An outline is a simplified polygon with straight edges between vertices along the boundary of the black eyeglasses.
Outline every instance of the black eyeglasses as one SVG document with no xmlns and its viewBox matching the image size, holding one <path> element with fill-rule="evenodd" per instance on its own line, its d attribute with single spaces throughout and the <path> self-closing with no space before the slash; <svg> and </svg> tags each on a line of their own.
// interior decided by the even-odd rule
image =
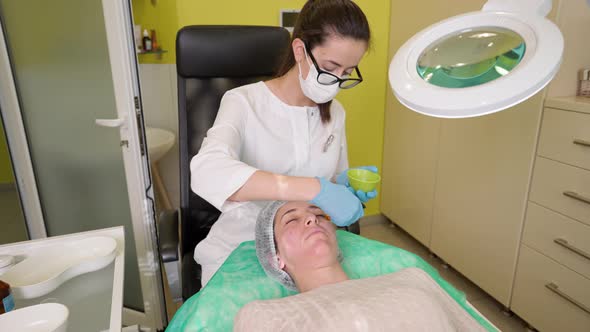
<svg viewBox="0 0 590 332">
<path fill-rule="evenodd" d="M 358 78 L 341 78 L 336 75 L 329 72 L 325 71 L 320 68 L 311 52 L 311 48 L 306 45 L 306 52 L 310 57 L 318 73 L 317 80 L 320 84 L 325 85 L 332 85 L 338 83 L 341 89 L 349 89 L 357 85 L 363 81 L 362 76 L 357 66 L 355 66 L 355 70 Z"/>
</svg>

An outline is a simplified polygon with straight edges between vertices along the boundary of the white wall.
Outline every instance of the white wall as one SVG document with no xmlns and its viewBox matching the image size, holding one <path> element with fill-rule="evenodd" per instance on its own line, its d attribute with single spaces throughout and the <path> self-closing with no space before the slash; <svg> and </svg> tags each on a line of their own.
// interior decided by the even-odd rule
<svg viewBox="0 0 590 332">
<path fill-rule="evenodd" d="M 144 118 L 146 126 L 160 128 L 168 130 L 174 133 L 176 137 L 175 145 L 172 148 L 158 163 L 159 169 L 169 197 L 172 204 L 175 208 L 179 208 L 179 193 L 180 189 L 179 176 L 178 130 L 177 95 L 177 77 L 175 64 L 140 64 L 139 69 Z"/>
<path fill-rule="evenodd" d="M 590 68 L 590 40 L 588 34 L 590 31 L 590 7 L 585 0 L 560 0 L 557 16 L 557 23 L 564 37 L 565 45 L 563 60 L 562 64 L 556 76 L 549 86 L 547 93 L 547 97 L 553 97 L 572 96 L 576 95 L 578 83 L 578 71 L 583 68 Z"/>
</svg>

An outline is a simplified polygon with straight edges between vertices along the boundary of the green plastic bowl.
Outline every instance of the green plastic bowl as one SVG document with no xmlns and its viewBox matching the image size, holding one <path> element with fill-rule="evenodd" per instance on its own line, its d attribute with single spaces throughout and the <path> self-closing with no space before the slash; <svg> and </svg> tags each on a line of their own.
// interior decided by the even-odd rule
<svg viewBox="0 0 590 332">
<path fill-rule="evenodd" d="M 381 178 L 379 174 L 363 169 L 350 169 L 347 173 L 350 185 L 353 189 L 368 192 L 375 190 L 376 186 L 380 182 Z"/>
</svg>

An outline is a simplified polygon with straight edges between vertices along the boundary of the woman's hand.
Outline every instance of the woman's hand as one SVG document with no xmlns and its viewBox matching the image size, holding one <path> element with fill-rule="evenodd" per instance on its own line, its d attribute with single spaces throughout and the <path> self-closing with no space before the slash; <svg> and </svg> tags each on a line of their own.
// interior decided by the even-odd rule
<svg viewBox="0 0 590 332">
<path fill-rule="evenodd" d="M 324 178 L 318 178 L 320 185 L 320 191 L 310 202 L 314 204 L 324 211 L 328 215 L 329 215 L 333 223 L 341 227 L 348 226 L 361 218 L 364 214 L 363 208 L 361 202 L 358 197 L 354 194 L 344 185 L 332 183 Z"/>
<path fill-rule="evenodd" d="M 336 183 L 346 186 L 351 192 L 355 194 L 362 203 L 365 203 L 371 199 L 375 198 L 377 195 L 377 189 L 370 192 L 366 192 L 361 190 L 356 190 L 350 186 L 348 178 L 347 173 L 350 168 L 340 173 L 336 178 Z M 354 168 L 368 170 L 374 173 L 378 173 L 378 168 L 375 166 L 362 166 Z"/>
</svg>

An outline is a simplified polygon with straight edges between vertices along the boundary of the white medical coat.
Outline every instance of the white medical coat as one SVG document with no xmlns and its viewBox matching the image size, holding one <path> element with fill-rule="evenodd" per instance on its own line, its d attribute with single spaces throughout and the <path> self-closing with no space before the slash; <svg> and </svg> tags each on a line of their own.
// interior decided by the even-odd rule
<svg viewBox="0 0 590 332">
<path fill-rule="evenodd" d="M 263 81 L 229 90 L 222 98 L 219 111 L 213 126 L 209 130 L 198 153 L 191 159 L 191 187 L 194 192 L 206 200 L 222 212 L 218 220 L 212 227 L 207 237 L 195 247 L 194 259 L 202 266 L 202 285 L 204 286 L 234 249 L 242 242 L 253 240 L 255 224 L 262 202 L 232 202 L 226 200 L 241 187 L 256 170 L 260 170 L 292 176 L 323 177 L 330 179 L 348 168 L 348 160 L 345 133 L 345 113 L 341 104 L 334 99 L 331 106 L 331 122 L 322 125 L 318 107 L 304 107 L 287 105 L 272 93 Z M 333 137 L 332 142 L 326 145 L 331 134 Z"/>
</svg>

